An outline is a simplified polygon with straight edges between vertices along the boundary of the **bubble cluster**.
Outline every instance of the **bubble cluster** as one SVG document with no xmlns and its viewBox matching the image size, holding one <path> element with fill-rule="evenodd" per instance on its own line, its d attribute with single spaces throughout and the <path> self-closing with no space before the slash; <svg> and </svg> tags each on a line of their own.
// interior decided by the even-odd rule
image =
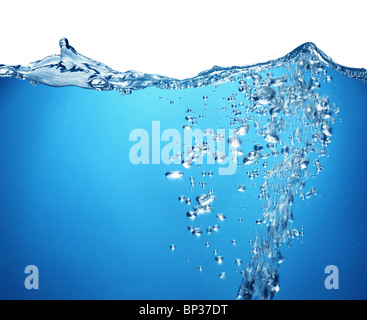
<svg viewBox="0 0 367 320">
<path fill-rule="evenodd" d="M 213 158 L 213 169 L 232 161 L 236 163 L 236 174 L 243 180 L 234 186 L 238 192 L 238 197 L 243 199 L 257 187 L 257 197 L 261 204 L 261 212 L 255 212 L 255 218 L 247 223 L 255 229 L 256 235 L 254 240 L 249 243 L 252 256 L 246 267 L 241 257 L 235 258 L 235 265 L 244 269 L 240 273 L 243 277 L 237 299 L 272 299 L 279 290 L 279 268 L 284 259 L 281 254 L 282 244 L 301 239 L 305 233 L 294 225 L 293 204 L 296 199 L 306 200 L 319 195 L 316 188 L 308 185 L 308 179 L 314 177 L 323 171 L 322 158 L 327 155 L 326 149 L 332 140 L 335 121 L 339 112 L 335 104 L 331 104 L 328 96 L 322 96 L 319 92 L 320 87 L 331 80 L 326 77 L 326 69 L 321 63 L 305 53 L 290 64 L 278 66 L 279 70 L 265 73 L 260 70 L 244 72 L 233 78 L 232 82 L 238 84 L 238 92 L 234 92 L 223 99 L 227 104 L 217 109 L 223 114 L 222 119 L 228 119 L 228 127 L 233 129 L 227 137 L 225 133 L 209 128 L 204 129 L 207 141 L 196 141 L 192 147 L 187 147 L 183 155 L 182 165 L 186 171 L 203 166 L 197 160 L 204 156 Z M 206 192 L 198 191 L 197 186 L 205 190 L 208 183 L 215 184 L 217 179 L 207 180 L 213 176 L 214 169 L 209 170 L 205 168 L 198 174 L 189 176 L 189 190 L 195 193 L 196 204 L 188 203 L 192 208 L 185 213 L 189 219 L 196 222 L 200 227 L 189 226 L 189 232 L 199 237 L 213 237 L 227 220 L 237 209 L 231 209 L 224 213 L 215 211 L 215 202 L 221 195 L 211 190 Z M 196 117 L 195 107 L 191 106 L 184 120 L 199 127 L 201 119 Z M 214 214 L 219 224 L 204 225 L 203 216 Z M 225 258 L 214 250 L 216 264 L 222 265 Z M 209 100 L 204 95 L 205 106 L 211 107 L 216 95 Z M 230 242 L 240 256 L 239 246 L 236 240 L 232 238 Z M 220 144 L 227 144 L 228 154 L 216 148 Z M 247 221 L 242 216 L 235 219 L 239 222 Z M 209 144 L 210 138 L 216 143 L 215 147 Z M 209 242 L 204 240 L 205 247 L 210 247 Z M 243 204 L 238 209 L 246 209 Z M 282 72 L 280 76 L 273 75 Z"/>
</svg>

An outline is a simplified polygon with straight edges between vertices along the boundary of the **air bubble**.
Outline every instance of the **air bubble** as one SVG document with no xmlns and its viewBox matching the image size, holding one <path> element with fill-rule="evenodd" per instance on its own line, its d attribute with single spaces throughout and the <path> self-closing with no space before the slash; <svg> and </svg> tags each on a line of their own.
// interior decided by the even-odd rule
<svg viewBox="0 0 367 320">
<path fill-rule="evenodd" d="M 166 178 L 172 180 L 176 180 L 180 178 L 184 175 L 183 172 L 179 171 L 169 171 L 165 173 Z"/>
<path fill-rule="evenodd" d="M 196 213 L 192 211 L 188 211 L 186 215 L 189 219 L 194 220 L 196 217 Z"/>
<path fill-rule="evenodd" d="M 261 89 L 256 92 L 253 96 L 254 100 L 260 103 L 261 104 L 267 104 L 274 98 L 275 94 L 275 92 L 271 87 L 267 86 L 263 86 Z"/>
<path fill-rule="evenodd" d="M 190 232 L 193 232 L 191 233 L 197 237 L 201 237 L 202 235 L 202 230 L 199 228 L 195 228 Z"/>
<path fill-rule="evenodd" d="M 259 159 L 261 155 L 262 154 L 258 151 L 255 151 L 253 150 L 251 151 L 245 155 L 243 162 L 244 164 L 249 165 L 253 163 Z"/>
<path fill-rule="evenodd" d="M 221 221 L 222 221 L 226 220 L 226 216 L 224 214 L 220 213 L 219 213 L 215 216 Z"/>
<path fill-rule="evenodd" d="M 244 192 L 246 189 L 245 185 L 237 185 L 237 190 L 240 192 Z"/>
<path fill-rule="evenodd" d="M 265 140 L 266 142 L 271 143 L 277 143 L 279 140 L 279 138 L 277 134 L 275 133 L 268 133 L 267 135 L 266 133 Z"/>
<path fill-rule="evenodd" d="M 222 256 L 216 256 L 215 259 L 218 264 L 223 264 L 224 260 L 224 257 Z"/>
<path fill-rule="evenodd" d="M 234 148 L 238 148 L 240 147 L 242 143 L 241 139 L 240 139 L 235 136 L 231 136 L 230 138 L 229 136 L 228 143 L 229 145 Z"/>
<path fill-rule="evenodd" d="M 248 134 L 249 130 L 249 126 L 248 124 L 244 124 L 240 126 L 235 129 L 234 134 L 238 136 L 243 136 L 247 134 Z"/>
<path fill-rule="evenodd" d="M 214 161 L 215 159 L 218 163 L 222 163 L 224 162 L 226 157 L 225 154 L 224 154 L 220 152 L 214 152 L 213 157 L 214 157 Z"/>
</svg>

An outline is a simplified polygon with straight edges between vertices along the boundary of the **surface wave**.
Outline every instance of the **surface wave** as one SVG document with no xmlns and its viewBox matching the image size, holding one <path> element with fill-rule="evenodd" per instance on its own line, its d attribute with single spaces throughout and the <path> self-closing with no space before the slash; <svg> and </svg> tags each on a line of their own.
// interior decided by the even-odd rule
<svg viewBox="0 0 367 320">
<path fill-rule="evenodd" d="M 0 77 L 6 77 L 22 79 L 26 79 L 34 83 L 40 83 L 56 87 L 71 86 L 99 90 L 119 90 L 124 94 L 129 94 L 133 90 L 143 89 L 149 87 L 156 87 L 162 89 L 181 89 L 214 85 L 234 80 L 234 76 L 240 73 L 250 74 L 255 73 L 271 68 L 282 67 L 293 63 L 300 58 L 307 55 L 308 59 L 317 61 L 349 77 L 361 80 L 367 83 L 367 69 L 348 68 L 336 63 L 311 42 L 305 43 L 283 57 L 263 63 L 245 66 L 220 67 L 216 66 L 193 77 L 181 80 L 160 75 L 144 73 L 137 71 L 131 71 L 119 72 L 114 70 L 102 63 L 89 58 L 79 53 L 71 46 L 66 38 L 62 38 L 59 42 L 61 52 L 38 61 L 32 62 L 25 66 L 21 65 L 11 66 L 0 64 Z"/>
</svg>

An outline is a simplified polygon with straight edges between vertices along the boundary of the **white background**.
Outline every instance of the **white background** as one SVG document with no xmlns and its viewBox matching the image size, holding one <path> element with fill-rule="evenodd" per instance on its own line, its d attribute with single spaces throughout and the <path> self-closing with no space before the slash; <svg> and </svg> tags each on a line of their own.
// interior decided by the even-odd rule
<svg viewBox="0 0 367 320">
<path fill-rule="evenodd" d="M 189 0 L 181 1 L 169 0 L 93 1 L 68 0 L 56 1 L 44 0 L 21 1 L 2 1 L 0 12 L 0 63 L 11 64 L 24 64 L 59 52 L 58 41 L 60 37 L 67 37 L 71 45 L 82 54 L 102 62 L 119 71 L 136 70 L 180 78 L 190 77 L 215 65 L 226 66 L 251 64 L 266 61 L 280 57 L 307 41 L 313 42 L 336 62 L 351 67 L 367 67 L 367 43 L 366 0 L 331 1 L 325 0 L 290 1 L 286 0 L 263 1 L 259 0 L 243 1 L 233 0 L 211 1 Z"/>
</svg>

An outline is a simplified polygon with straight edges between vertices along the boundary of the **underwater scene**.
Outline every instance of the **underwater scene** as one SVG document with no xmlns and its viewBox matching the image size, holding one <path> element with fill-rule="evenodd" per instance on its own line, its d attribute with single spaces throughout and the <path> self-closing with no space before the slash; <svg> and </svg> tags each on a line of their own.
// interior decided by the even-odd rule
<svg viewBox="0 0 367 320">
<path fill-rule="evenodd" d="M 23 66 L 0 66 L 0 299 L 129 299 L 214 300 L 367 299 L 367 219 L 365 211 L 367 171 L 364 167 L 367 152 L 362 143 L 367 130 L 367 70 L 340 66 L 312 43 L 305 43 L 282 58 L 250 66 L 214 67 L 191 78 L 182 80 L 134 71 L 118 72 L 79 53 L 64 38 L 60 40 L 60 53 Z M 36 266 L 38 290 L 27 290 L 27 266 Z"/>
</svg>

